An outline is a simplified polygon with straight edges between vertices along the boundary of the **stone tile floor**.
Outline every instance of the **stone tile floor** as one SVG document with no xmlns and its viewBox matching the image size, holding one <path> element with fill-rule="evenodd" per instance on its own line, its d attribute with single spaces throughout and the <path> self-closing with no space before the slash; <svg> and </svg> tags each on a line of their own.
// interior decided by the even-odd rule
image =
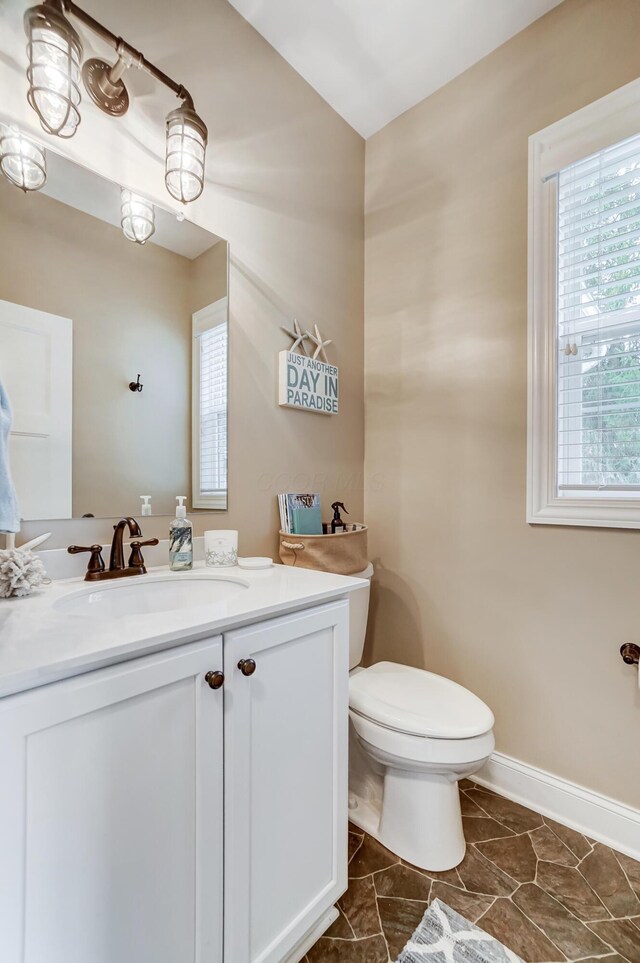
<svg viewBox="0 0 640 963">
<path fill-rule="evenodd" d="M 460 785 L 464 827 L 468 846 L 464 861 L 455 869 L 440 874 L 421 871 L 393 855 L 372 838 L 352 825 L 349 837 L 349 888 L 339 902 L 340 917 L 306 955 L 304 963 L 385 963 L 394 962 L 421 919 L 431 899 L 438 898 L 491 934 L 529 963 L 551 963 L 581 960 L 588 963 L 600 958 L 610 963 L 640 963 L 640 863 L 553 821 L 465 780 Z"/>
</svg>

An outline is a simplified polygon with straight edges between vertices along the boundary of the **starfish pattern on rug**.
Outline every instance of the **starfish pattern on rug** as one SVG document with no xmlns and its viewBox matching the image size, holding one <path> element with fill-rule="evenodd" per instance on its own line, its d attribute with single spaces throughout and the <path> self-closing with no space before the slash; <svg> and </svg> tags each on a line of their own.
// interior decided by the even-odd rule
<svg viewBox="0 0 640 963">
<path fill-rule="evenodd" d="M 439 899 L 434 899 L 413 936 L 408 942 L 398 959 L 398 963 L 461 963 L 523 963 L 522 959 L 493 937 L 457 913 Z"/>
</svg>

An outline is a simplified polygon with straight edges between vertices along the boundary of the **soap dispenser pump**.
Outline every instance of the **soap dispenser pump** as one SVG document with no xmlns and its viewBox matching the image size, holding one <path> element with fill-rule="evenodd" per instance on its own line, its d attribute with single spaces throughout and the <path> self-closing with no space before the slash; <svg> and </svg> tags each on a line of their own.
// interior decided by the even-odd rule
<svg viewBox="0 0 640 963">
<path fill-rule="evenodd" d="M 183 571 L 193 569 L 193 527 L 191 522 L 186 516 L 185 496 L 177 496 L 176 517 L 170 522 L 170 570 L 175 571 Z"/>
</svg>

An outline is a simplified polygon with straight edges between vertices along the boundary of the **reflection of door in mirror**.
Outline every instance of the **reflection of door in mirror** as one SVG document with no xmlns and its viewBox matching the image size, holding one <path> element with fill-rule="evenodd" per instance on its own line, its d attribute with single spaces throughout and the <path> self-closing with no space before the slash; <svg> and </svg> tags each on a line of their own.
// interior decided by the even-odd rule
<svg viewBox="0 0 640 963">
<path fill-rule="evenodd" d="M 9 441 L 9 455 L 14 486 L 19 493 L 21 513 L 24 518 L 70 518 L 72 514 L 72 323 L 69 319 L 0 300 L 0 378 L 8 395 L 13 411 L 13 423 Z"/>
<path fill-rule="evenodd" d="M 40 191 L 25 195 L 0 176 L 0 372 L 15 414 L 9 454 L 21 513 L 26 520 L 95 516 L 109 517 L 141 513 L 141 497 L 149 495 L 152 515 L 173 514 L 176 496 L 190 493 L 188 511 L 224 509 L 227 504 L 227 358 L 228 244 L 217 236 L 154 205 L 155 231 L 143 246 L 126 238 L 121 225 L 121 187 L 49 151 L 47 184 Z M 215 319 L 200 332 L 198 367 L 192 369 L 193 317 Z M 128 390 L 139 374 L 142 390 Z M 197 446 L 197 462 L 190 456 Z M 197 406 L 191 394 L 198 391 Z"/>
</svg>

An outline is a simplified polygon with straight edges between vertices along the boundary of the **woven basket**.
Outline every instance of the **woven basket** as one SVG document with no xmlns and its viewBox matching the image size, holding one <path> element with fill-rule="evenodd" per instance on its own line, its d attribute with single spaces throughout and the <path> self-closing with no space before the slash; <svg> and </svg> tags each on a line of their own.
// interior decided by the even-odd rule
<svg viewBox="0 0 640 963">
<path fill-rule="evenodd" d="M 296 535 L 279 531 L 279 553 L 281 561 L 287 565 L 344 575 L 352 575 L 363 571 L 368 566 L 367 526 L 357 523 L 352 530 L 331 535 Z"/>
</svg>

